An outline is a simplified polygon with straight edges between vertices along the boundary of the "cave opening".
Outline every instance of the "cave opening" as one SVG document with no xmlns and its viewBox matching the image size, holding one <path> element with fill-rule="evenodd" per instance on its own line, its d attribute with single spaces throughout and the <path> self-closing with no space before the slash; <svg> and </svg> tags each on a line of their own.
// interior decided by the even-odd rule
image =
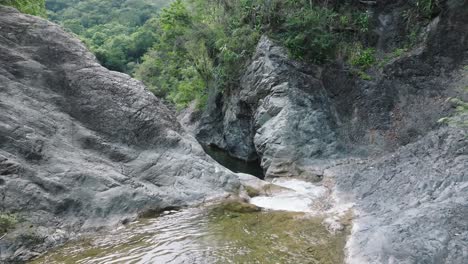
<svg viewBox="0 0 468 264">
<path fill-rule="evenodd" d="M 252 175 L 258 177 L 256 178 L 264 179 L 264 172 L 261 166 L 260 159 L 257 159 L 249 161 L 243 160 L 232 156 L 226 151 L 214 145 L 203 146 L 206 153 L 223 166 L 236 173 L 243 173 Z"/>
</svg>

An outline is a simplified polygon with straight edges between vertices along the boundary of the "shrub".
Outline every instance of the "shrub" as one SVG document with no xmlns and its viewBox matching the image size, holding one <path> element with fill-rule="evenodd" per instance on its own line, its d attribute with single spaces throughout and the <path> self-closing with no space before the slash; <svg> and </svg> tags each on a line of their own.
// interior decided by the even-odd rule
<svg viewBox="0 0 468 264">
<path fill-rule="evenodd" d="M 464 114 L 468 113 L 468 102 L 466 102 L 462 100 L 457 98 L 454 98 L 450 100 L 453 105 L 455 105 L 456 109 L 456 113 L 460 114 Z"/>
<path fill-rule="evenodd" d="M 451 98 L 450 101 L 455 109 L 454 113 L 450 116 L 442 118 L 437 121 L 440 123 L 444 123 L 460 127 L 468 127 L 468 102 L 462 100 L 458 98 Z"/>
<path fill-rule="evenodd" d="M 393 50 L 392 57 L 397 58 L 395 57 L 400 57 L 402 55 L 406 52 L 407 52 L 407 49 L 403 48 L 398 48 L 400 49 L 396 49 L 394 52 Z"/>
<path fill-rule="evenodd" d="M 358 71 L 357 73 L 359 77 L 363 80 L 370 81 L 372 80 L 372 77 L 368 74 L 362 71 Z"/>
<path fill-rule="evenodd" d="M 2 235 L 14 227 L 18 222 L 17 216 L 14 214 L 12 214 L 0 213 L 0 235 Z"/>
<path fill-rule="evenodd" d="M 385 66 L 391 60 L 395 58 L 397 58 L 403 55 L 408 50 L 405 48 L 399 48 L 390 53 L 385 55 L 380 61 L 378 65 L 381 68 Z"/>
<path fill-rule="evenodd" d="M 439 1 L 437 0 L 417 0 L 416 3 L 416 9 L 419 14 L 423 17 L 425 18 L 429 18 L 431 17 L 433 13 L 435 8 L 439 6 Z"/>
<path fill-rule="evenodd" d="M 350 56 L 350 62 L 352 65 L 360 67 L 362 69 L 367 69 L 371 67 L 376 61 L 375 54 L 375 49 L 371 48 L 369 48 L 363 49 L 359 44 L 356 49 L 354 51 Z"/>
<path fill-rule="evenodd" d="M 336 45 L 336 40 L 333 32 L 329 30 L 330 26 L 334 24 L 337 14 L 330 9 L 318 7 L 314 7 L 310 8 L 305 8 L 293 13 L 286 17 L 286 21 L 284 27 L 284 33 L 280 33 L 278 39 L 284 43 L 294 57 L 304 60 L 316 63 L 321 63 L 330 59 Z"/>
<path fill-rule="evenodd" d="M 365 33 L 369 31 L 369 17 L 370 17 L 368 12 L 360 12 L 362 13 L 358 13 L 355 19 L 355 21 L 356 25 L 360 32 L 361 32 Z"/>
</svg>

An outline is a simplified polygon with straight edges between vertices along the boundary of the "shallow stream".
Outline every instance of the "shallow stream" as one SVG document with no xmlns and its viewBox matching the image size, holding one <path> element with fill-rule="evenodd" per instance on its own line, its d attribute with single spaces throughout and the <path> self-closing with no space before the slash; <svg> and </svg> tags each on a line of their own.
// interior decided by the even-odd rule
<svg viewBox="0 0 468 264">
<path fill-rule="evenodd" d="M 347 230 L 334 234 L 328 231 L 323 224 L 324 217 L 314 213 L 314 197 L 321 197 L 327 190 L 323 187 L 297 180 L 277 180 L 275 184 L 288 189 L 269 195 L 252 198 L 250 202 L 265 209 L 260 210 L 251 204 L 243 204 L 236 201 L 166 212 L 157 218 L 143 219 L 113 231 L 101 233 L 72 242 L 32 262 L 33 263 L 77 263 L 88 264 L 107 263 L 267 263 L 342 263 Z"/>
</svg>

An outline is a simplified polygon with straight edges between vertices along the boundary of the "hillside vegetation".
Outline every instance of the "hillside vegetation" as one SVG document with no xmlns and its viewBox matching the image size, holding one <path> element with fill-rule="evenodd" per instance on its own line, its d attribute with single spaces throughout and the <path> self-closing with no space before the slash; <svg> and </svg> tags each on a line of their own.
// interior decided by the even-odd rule
<svg viewBox="0 0 468 264">
<path fill-rule="evenodd" d="M 162 0 L 69 0 L 47 0 L 46 4 L 49 19 L 60 24 L 65 28 L 79 36 L 81 40 L 85 42 L 90 49 L 95 54 L 102 65 L 112 70 L 131 73 L 141 57 L 154 42 L 155 38 L 153 31 L 155 21 L 151 19 L 158 13 L 159 9 L 165 5 L 168 1 Z"/>
<path fill-rule="evenodd" d="M 337 48 L 343 42 L 353 40 L 365 41 L 365 34 L 368 30 L 368 13 L 364 10 L 354 10 L 350 12 L 340 12 L 341 4 L 326 5 L 304 0 L 287 1 L 283 0 L 266 1 L 262 0 L 228 1 L 175 0 L 169 8 L 163 10 L 158 20 L 159 26 L 156 32 L 158 42 L 144 57 L 143 63 L 137 68 L 136 76 L 145 82 L 155 94 L 167 97 L 180 107 L 184 107 L 195 98 L 201 107 L 210 92 L 223 90 L 236 86 L 242 67 L 252 55 L 256 44 L 262 34 L 267 34 L 282 43 L 295 58 L 314 63 L 324 63 L 333 59 Z"/>
<path fill-rule="evenodd" d="M 437 0 L 417 0 L 408 2 L 408 9 L 403 15 L 406 19 L 407 27 L 406 38 L 398 49 L 382 55 L 376 51 L 376 38 L 371 14 L 366 4 L 356 5 L 349 1 L 287 0 L 178 0 L 172 1 L 154 0 L 46 0 L 48 18 L 58 23 L 81 38 L 104 66 L 112 70 L 128 73 L 143 81 L 153 93 L 172 102 L 182 109 L 195 99 L 201 109 L 210 95 L 237 87 L 242 67 L 250 58 L 261 35 L 266 34 L 288 49 L 292 57 L 309 63 L 324 64 L 338 60 L 346 62 L 352 68 L 350 72 L 364 79 L 372 79 L 366 71 L 373 66 L 382 65 L 389 60 L 400 55 L 417 42 L 423 27 L 440 7 Z M 37 6 L 44 6 L 43 1 L 17 0 L 0 0 L 23 10 L 36 10 L 35 14 L 44 15 Z"/>
<path fill-rule="evenodd" d="M 46 17 L 46 15 L 45 0 L 0 0 L 0 5 L 2 5 L 11 6 L 16 8 L 20 11 L 27 14 L 39 16 L 44 17 Z"/>
<path fill-rule="evenodd" d="M 136 77 L 144 81 L 156 95 L 168 98 L 181 109 L 193 100 L 197 100 L 201 108 L 209 95 L 238 86 L 239 77 L 244 65 L 250 58 L 261 35 L 266 34 L 288 49 L 292 57 L 309 63 L 324 64 L 338 59 L 347 62 L 361 78 L 369 78 L 365 71 L 378 62 L 375 46 L 375 37 L 371 21 L 372 17 L 366 4 L 357 5 L 347 1 L 287 0 L 243 0 L 239 1 L 219 0 L 206 1 L 202 0 L 176 0 L 167 8 L 162 11 L 155 23 L 155 33 L 157 42 L 143 58 L 143 63 L 136 68 Z M 399 49 L 400 53 L 416 42 L 422 27 L 417 26 L 428 22 L 437 6 L 437 1 L 419 0 L 408 6 L 406 15 L 408 26 L 407 38 Z"/>
</svg>

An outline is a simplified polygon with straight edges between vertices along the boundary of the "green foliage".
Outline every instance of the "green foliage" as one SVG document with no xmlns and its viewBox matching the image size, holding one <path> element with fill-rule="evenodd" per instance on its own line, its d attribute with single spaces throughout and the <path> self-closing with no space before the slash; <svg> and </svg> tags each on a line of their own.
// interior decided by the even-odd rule
<svg viewBox="0 0 468 264">
<path fill-rule="evenodd" d="M 350 24 L 350 20 L 348 16 L 346 15 L 340 15 L 339 18 L 339 23 L 340 25 L 345 27 L 349 25 Z"/>
<path fill-rule="evenodd" d="M 135 66 L 139 63 L 141 58 L 156 41 L 154 31 L 156 26 L 154 17 L 160 9 L 167 1 L 161 0 L 46 0 L 46 5 L 50 19 L 60 24 L 68 30 L 79 36 L 96 56 L 103 66 L 113 70 L 129 73 L 132 73 Z"/>
<path fill-rule="evenodd" d="M 351 65 L 357 66 L 361 68 L 362 69 L 367 69 L 371 67 L 376 61 L 375 54 L 375 49 L 371 48 L 364 48 L 360 45 L 356 45 L 354 50 L 353 51 L 350 55 L 350 61 Z"/>
<path fill-rule="evenodd" d="M 16 8 L 21 12 L 28 14 L 37 16 L 46 17 L 45 0 L 0 0 L 0 5 L 2 5 L 11 6 Z"/>
<path fill-rule="evenodd" d="M 266 34 L 285 46 L 295 58 L 310 62 L 323 63 L 333 59 L 339 43 L 356 39 L 369 30 L 369 13 L 359 10 L 345 13 L 316 1 L 302 0 L 250 0 L 232 1 L 176 0 L 155 19 L 154 35 L 157 42 L 143 58 L 143 62 L 136 67 L 135 76 L 143 81 L 156 95 L 164 97 L 173 102 L 180 108 L 187 106 L 190 101 L 196 100 L 199 108 L 203 107 L 209 94 L 237 87 L 242 68 L 252 55 L 261 35 Z M 367 63 L 363 57 L 363 64 Z"/>
<path fill-rule="evenodd" d="M 450 119 L 449 117 L 445 117 L 441 118 L 436 122 L 441 123 L 447 123 L 451 120 Z"/>
<path fill-rule="evenodd" d="M 460 114 L 464 114 L 468 113 L 468 102 L 466 102 L 462 100 L 457 98 L 453 98 L 452 100 L 451 98 L 451 103 L 455 105 L 456 109 L 456 113 Z"/>
<path fill-rule="evenodd" d="M 343 52 L 345 53 L 348 60 L 348 63 L 355 67 L 350 71 L 355 75 L 357 75 L 360 79 L 368 81 L 372 80 L 372 77 L 365 71 L 373 66 L 377 63 L 377 59 L 375 54 L 376 52 L 374 48 L 364 48 L 361 43 L 358 42 L 350 45 L 346 45 Z M 378 64 L 381 65 L 384 61 L 388 62 L 391 58 L 387 57 Z"/>
<path fill-rule="evenodd" d="M 402 12 L 402 17 L 406 22 L 406 39 L 404 44 L 406 48 L 410 48 L 414 46 L 422 40 L 421 38 L 424 34 L 425 28 L 436 15 L 441 12 L 442 5 L 440 0 L 417 0 L 413 1 L 408 1 L 407 8 L 406 10 Z"/>
<path fill-rule="evenodd" d="M 355 21 L 357 22 L 355 22 L 360 32 L 367 33 L 369 30 L 370 25 L 369 18 L 370 17 L 368 12 L 360 12 L 362 13 L 358 13 L 356 18 Z"/>
<path fill-rule="evenodd" d="M 407 53 L 407 49 L 405 48 L 397 48 L 399 49 L 395 49 L 392 54 L 392 57 L 399 57 L 405 53 L 406 51 Z"/>
<path fill-rule="evenodd" d="M 334 58 L 341 43 L 354 43 L 369 31 L 369 13 L 364 10 L 354 9 L 344 4 L 329 4 L 316 0 L 242 0 L 238 1 L 218 0 L 175 0 L 166 8 L 159 12 L 166 0 L 47 0 L 46 5 L 49 12 L 49 17 L 80 37 L 95 54 L 99 61 L 107 68 L 132 74 L 144 82 L 154 94 L 175 103 L 178 108 L 186 107 L 190 102 L 196 100 L 198 108 L 203 108 L 210 94 L 232 88 L 238 85 L 242 67 L 252 55 L 261 35 L 266 34 L 285 46 L 295 58 L 314 63 L 326 63 Z M 358 54 L 354 62 L 363 69 L 374 63 L 372 50 L 361 47 L 363 54 Z"/>
<path fill-rule="evenodd" d="M 440 0 L 416 0 L 414 1 L 408 2 L 408 9 L 404 11 L 403 16 L 410 27 L 416 26 L 422 22 L 426 22 L 432 18 L 438 9 L 440 12 Z"/>
<path fill-rule="evenodd" d="M 280 38 L 277 39 L 283 39 L 285 45 L 295 57 L 319 63 L 326 61 L 332 54 L 336 43 L 333 32 L 329 31 L 328 28 L 333 22 L 336 16 L 334 12 L 326 8 L 316 7 L 305 8 L 286 16 L 286 22 L 284 25 L 284 32 L 279 34 Z"/>
<path fill-rule="evenodd" d="M 18 219 L 16 215 L 14 214 L 12 214 L 0 213 L 0 236 L 7 232 L 11 229 L 18 223 Z"/>
<path fill-rule="evenodd" d="M 266 13 L 259 16 L 264 19 L 261 22 L 261 29 L 262 33 L 266 32 L 287 48 L 294 57 L 306 61 L 316 63 L 323 63 L 334 59 L 338 48 L 342 42 L 348 43 L 353 42 L 367 34 L 370 28 L 369 17 L 369 13 L 365 11 L 354 8 L 345 4 L 336 3 L 333 5 L 327 5 L 328 1 L 323 1 L 297 0 L 280 0 L 264 1 L 255 1 L 259 6 L 268 5 L 264 3 L 268 1 L 272 9 L 255 7 Z"/>
<path fill-rule="evenodd" d="M 46 0 L 50 18 L 58 22 L 81 38 L 96 55 L 99 61 L 107 68 L 132 74 L 146 84 L 153 93 L 174 103 L 179 108 L 186 107 L 190 102 L 196 100 L 198 108 L 203 108 L 211 94 L 238 86 L 242 68 L 252 55 L 261 35 L 265 33 L 287 48 L 293 57 L 309 62 L 323 63 L 333 60 L 341 43 L 354 43 L 369 31 L 369 13 L 362 9 L 357 9 L 344 3 L 331 3 L 315 0 L 241 0 L 237 1 L 223 0 L 176 0 L 171 2 L 170 6 L 159 12 L 159 8 L 163 6 L 164 0 Z M 371 64 L 372 55 L 363 47 L 364 52 L 356 63 L 363 68 Z"/>
<path fill-rule="evenodd" d="M 436 12 L 436 7 L 439 5 L 434 5 L 438 1 L 432 0 L 416 0 L 408 3 L 408 8 L 402 12 L 402 19 L 406 22 L 406 26 L 405 33 L 406 37 L 403 42 L 403 46 L 406 48 L 411 48 L 415 46 L 422 41 L 425 34 L 426 27 L 430 23 L 432 18 Z M 429 11 L 428 6 L 432 6 Z M 438 7 L 437 10 L 441 11 Z"/>
<path fill-rule="evenodd" d="M 416 3 L 416 9 L 417 11 L 422 17 L 427 18 L 431 18 L 435 8 L 439 6 L 439 1 L 437 0 L 417 0 Z"/>
<path fill-rule="evenodd" d="M 424 23 L 418 22 L 412 22 L 408 24 L 411 24 L 407 30 L 406 38 L 405 39 L 403 45 L 405 49 L 409 49 L 416 46 L 422 39 L 423 34 L 422 31 L 424 31 Z"/>
<path fill-rule="evenodd" d="M 383 67 L 389 62 L 393 59 L 397 58 L 401 56 L 408 51 L 406 48 L 400 48 L 396 49 L 392 52 L 388 54 L 385 55 L 380 61 L 378 65 L 378 66 L 382 68 Z"/>
<path fill-rule="evenodd" d="M 444 123 L 460 127 L 467 127 L 468 129 L 468 102 L 462 100 L 458 98 L 452 98 L 451 97 L 450 102 L 453 106 L 455 109 L 454 113 L 450 116 L 442 118 L 437 121 L 440 123 Z M 468 91 L 468 86 L 461 90 L 463 90 Z"/>
<path fill-rule="evenodd" d="M 212 78 L 212 62 L 208 56 L 206 45 L 202 38 L 194 30 L 195 25 L 193 18 L 183 2 L 179 0 L 177 0 L 167 8 L 162 11 L 158 20 L 158 29 L 155 33 L 158 40 L 151 51 L 143 57 L 143 61 L 136 71 L 136 77 L 144 81 L 148 86 L 152 92 L 159 96 L 167 98 L 173 102 L 180 108 L 186 107 L 192 101 L 196 99 L 200 102 L 204 96 L 205 88 L 209 83 Z"/>
<path fill-rule="evenodd" d="M 358 71 L 357 74 L 359 77 L 360 78 L 363 80 L 370 81 L 372 80 L 372 77 L 370 75 L 363 71 Z"/>
<path fill-rule="evenodd" d="M 238 22 L 220 11 L 223 7 L 203 1 L 186 1 L 176 0 L 167 8 L 162 11 L 157 21 L 159 29 L 154 33 L 158 41 L 148 53 L 144 56 L 143 61 L 137 68 L 135 75 L 149 86 L 150 90 L 157 95 L 165 97 L 176 104 L 178 108 L 186 107 L 191 101 L 196 100 L 198 108 L 203 108 L 208 98 L 208 90 L 212 88 L 219 89 L 237 82 L 241 64 L 250 57 L 260 36 L 256 30 L 246 25 L 238 25 L 231 27 Z"/>
</svg>

